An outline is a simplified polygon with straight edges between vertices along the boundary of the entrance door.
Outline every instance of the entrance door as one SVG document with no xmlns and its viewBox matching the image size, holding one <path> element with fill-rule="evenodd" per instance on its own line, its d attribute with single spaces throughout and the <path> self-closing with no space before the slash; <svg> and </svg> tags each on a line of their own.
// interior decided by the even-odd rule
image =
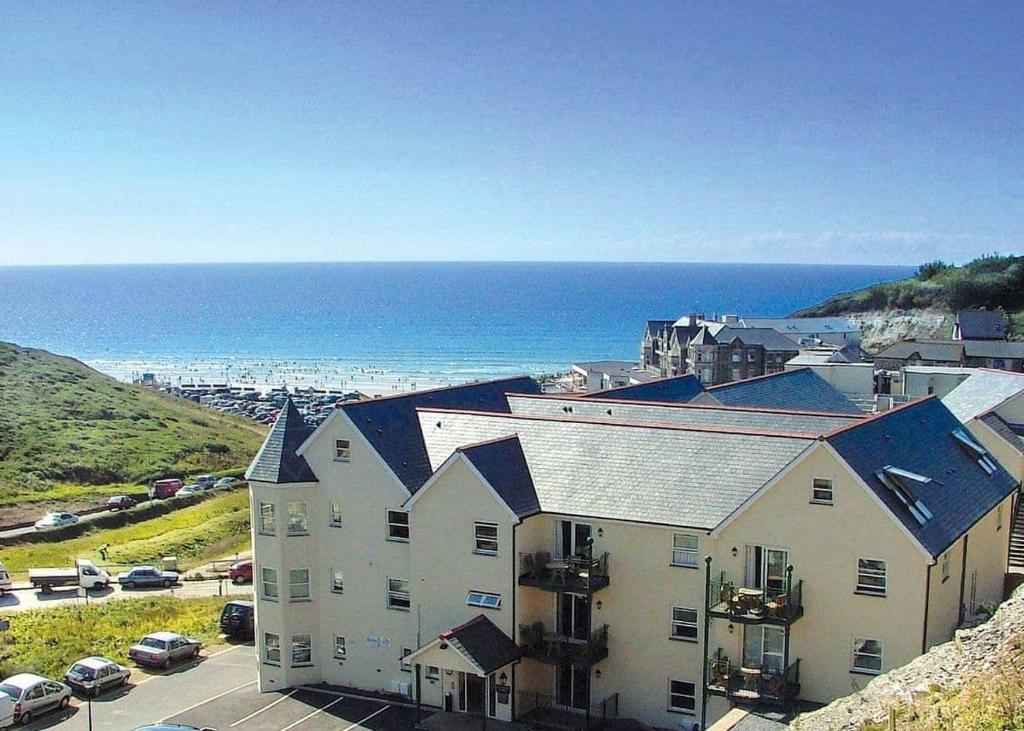
<svg viewBox="0 0 1024 731">
<path fill-rule="evenodd" d="M 556 667 L 557 703 L 562 706 L 572 709 L 584 710 L 588 707 L 590 694 L 589 681 L 589 668 L 580 668 L 570 665 L 564 665 Z"/>
<path fill-rule="evenodd" d="M 785 592 L 787 580 L 786 570 L 789 564 L 788 550 L 761 546 L 749 546 L 747 550 L 748 554 L 746 576 L 746 584 L 751 587 L 764 589 L 767 596 L 776 596 Z"/>
<path fill-rule="evenodd" d="M 563 520 L 558 523 L 557 549 L 560 553 L 559 558 L 566 558 L 582 553 L 586 546 L 588 540 L 591 536 L 591 524 L 581 523 L 573 521 Z"/>
<path fill-rule="evenodd" d="M 570 640 L 585 641 L 589 638 L 590 630 L 590 605 L 587 596 L 563 593 L 558 595 L 558 633 L 566 637 Z"/>
<path fill-rule="evenodd" d="M 463 674 L 464 682 L 465 712 L 471 714 L 483 715 L 485 708 L 485 679 L 469 673 Z"/>
<path fill-rule="evenodd" d="M 785 631 L 781 628 L 765 626 L 755 626 L 747 625 L 744 632 L 743 667 L 760 669 L 768 676 L 780 673 L 784 670 L 785 654 Z"/>
</svg>

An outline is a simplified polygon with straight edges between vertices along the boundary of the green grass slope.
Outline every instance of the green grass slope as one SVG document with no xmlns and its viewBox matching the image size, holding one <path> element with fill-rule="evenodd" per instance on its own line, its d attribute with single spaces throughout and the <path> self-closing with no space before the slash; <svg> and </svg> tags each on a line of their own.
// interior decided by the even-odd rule
<svg viewBox="0 0 1024 731">
<path fill-rule="evenodd" d="M 151 479 L 244 467 L 253 457 L 264 437 L 266 429 L 241 418 L 202 409 L 195 404 L 141 387 L 120 383 L 73 359 L 0 342 L 0 505 L 49 500 L 67 500 L 120 491 L 127 485 L 140 485 Z"/>
</svg>

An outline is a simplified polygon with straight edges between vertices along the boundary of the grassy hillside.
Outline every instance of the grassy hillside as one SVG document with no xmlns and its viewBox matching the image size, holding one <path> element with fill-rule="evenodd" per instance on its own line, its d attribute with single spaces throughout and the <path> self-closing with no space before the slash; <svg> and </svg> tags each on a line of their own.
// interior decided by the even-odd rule
<svg viewBox="0 0 1024 731">
<path fill-rule="evenodd" d="M 202 409 L 194 404 L 143 388 L 118 382 L 72 359 L 0 342 L 0 505 L 58 499 L 67 500 L 123 491 L 126 485 L 142 484 L 151 479 L 169 476 L 183 476 L 245 466 L 253 457 L 265 434 L 264 428 L 243 419 Z"/>
<path fill-rule="evenodd" d="M 1024 256 L 1006 256 L 992 255 L 982 257 L 962 266 L 954 266 L 938 261 L 922 265 L 915 277 L 895 282 L 877 284 L 861 290 L 836 296 L 818 305 L 794 314 L 801 316 L 829 316 L 895 310 L 926 310 L 951 313 L 964 308 L 985 307 L 989 309 L 1001 308 L 1012 315 L 1012 336 L 1020 339 L 1024 334 Z"/>
</svg>

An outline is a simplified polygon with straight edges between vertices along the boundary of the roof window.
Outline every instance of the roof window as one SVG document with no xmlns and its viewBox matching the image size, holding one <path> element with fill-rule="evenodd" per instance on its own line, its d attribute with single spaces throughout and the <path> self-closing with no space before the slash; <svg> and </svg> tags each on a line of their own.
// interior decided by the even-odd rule
<svg viewBox="0 0 1024 731">
<path fill-rule="evenodd" d="M 933 518 L 933 514 L 915 494 L 913 484 L 921 485 L 931 483 L 931 478 L 890 465 L 887 465 L 880 470 L 876 472 L 876 476 L 897 498 L 907 509 L 919 524 L 923 525 Z"/>
<path fill-rule="evenodd" d="M 996 465 L 985 448 L 978 443 L 965 429 L 957 429 L 952 432 L 952 435 L 969 454 L 976 460 L 979 465 L 988 475 L 992 475 L 996 470 Z"/>
</svg>

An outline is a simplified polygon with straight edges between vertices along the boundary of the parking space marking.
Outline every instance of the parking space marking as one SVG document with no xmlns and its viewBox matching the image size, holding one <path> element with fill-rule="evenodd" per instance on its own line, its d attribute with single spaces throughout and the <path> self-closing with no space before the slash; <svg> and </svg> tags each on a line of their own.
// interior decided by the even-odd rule
<svg viewBox="0 0 1024 731">
<path fill-rule="evenodd" d="M 199 707 L 219 699 L 225 696 L 249 686 L 257 683 L 256 679 L 248 682 L 226 691 L 207 699 L 194 704 L 186 708 L 178 710 L 170 715 L 160 719 L 160 723 L 166 722 L 169 718 L 186 713 Z"/>
<path fill-rule="evenodd" d="M 379 714 L 391 708 L 390 704 L 385 706 L 370 714 L 359 721 L 352 724 L 344 729 L 343 731 L 352 731 Z"/>
<path fill-rule="evenodd" d="M 158 678 L 169 676 L 187 667 L 187 664 L 167 670 L 147 673 L 145 677 L 131 683 L 132 686 L 139 686 Z M 236 645 L 203 657 L 204 661 L 212 659 L 229 652 L 232 652 L 247 647 L 246 645 Z M 194 666 L 199 666 L 198 661 Z"/>
<path fill-rule="evenodd" d="M 229 728 L 235 727 L 257 716 L 289 698 L 299 690 L 297 689 L 293 689 L 285 695 L 260 709 L 231 724 Z"/>
<path fill-rule="evenodd" d="M 328 709 L 332 706 L 344 700 L 344 697 L 339 697 L 324 706 L 317 709 L 280 730 L 281 731 L 289 731 L 309 719 Z"/>
</svg>

